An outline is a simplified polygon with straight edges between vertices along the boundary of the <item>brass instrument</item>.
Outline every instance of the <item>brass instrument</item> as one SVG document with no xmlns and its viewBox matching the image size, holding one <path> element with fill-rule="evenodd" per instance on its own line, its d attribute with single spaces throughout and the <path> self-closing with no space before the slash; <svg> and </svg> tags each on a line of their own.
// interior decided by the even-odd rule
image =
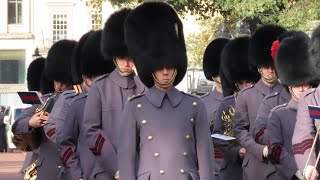
<svg viewBox="0 0 320 180">
<path fill-rule="evenodd" d="M 213 133 L 214 125 L 214 120 L 211 120 L 209 123 L 211 133 L 212 131 Z"/>
<path fill-rule="evenodd" d="M 25 167 L 24 174 L 24 180 L 36 180 L 37 176 L 37 171 L 36 166 L 37 160 L 31 164 L 26 168 Z"/>
<path fill-rule="evenodd" d="M 43 129 L 42 127 L 37 127 L 39 128 L 33 128 L 31 132 L 25 133 L 14 133 L 12 140 L 15 145 L 17 148 L 18 149 L 24 151 L 31 151 L 38 148 L 40 145 L 42 139 Z M 54 94 L 50 97 L 42 104 L 36 109 L 36 113 L 42 112 L 42 114 L 45 112 L 50 112 L 53 106 L 54 102 L 55 94 Z"/>
<path fill-rule="evenodd" d="M 233 137 L 235 136 L 234 133 L 234 119 L 235 111 L 233 107 L 231 106 L 230 105 L 227 109 L 227 111 L 223 111 L 221 117 L 223 121 L 223 125 L 224 129 L 223 130 L 223 134 L 229 136 Z"/>
<path fill-rule="evenodd" d="M 56 94 L 54 94 L 51 96 L 43 103 L 36 109 L 36 113 L 41 112 L 42 110 L 43 114 L 45 112 L 51 111 L 52 107 L 51 107 L 50 111 L 49 109 L 49 106 L 52 106 L 53 104 L 53 99 L 55 98 Z"/>
</svg>

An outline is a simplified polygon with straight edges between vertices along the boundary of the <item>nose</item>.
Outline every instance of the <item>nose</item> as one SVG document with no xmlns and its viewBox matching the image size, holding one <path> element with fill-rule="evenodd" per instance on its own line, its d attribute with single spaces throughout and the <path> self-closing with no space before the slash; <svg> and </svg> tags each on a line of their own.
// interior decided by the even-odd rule
<svg viewBox="0 0 320 180">
<path fill-rule="evenodd" d="M 163 74 L 166 75 L 168 74 L 168 69 L 164 67 L 163 70 Z"/>
</svg>

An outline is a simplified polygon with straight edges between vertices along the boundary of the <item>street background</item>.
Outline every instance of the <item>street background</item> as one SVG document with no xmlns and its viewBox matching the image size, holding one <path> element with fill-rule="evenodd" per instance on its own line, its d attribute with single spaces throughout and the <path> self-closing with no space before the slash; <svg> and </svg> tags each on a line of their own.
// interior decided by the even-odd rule
<svg viewBox="0 0 320 180">
<path fill-rule="evenodd" d="M 14 152 L 12 153 L 0 153 L 0 180 L 18 180 L 19 178 L 19 177 L 18 173 L 23 164 L 26 154 L 27 153 L 21 152 Z"/>
</svg>

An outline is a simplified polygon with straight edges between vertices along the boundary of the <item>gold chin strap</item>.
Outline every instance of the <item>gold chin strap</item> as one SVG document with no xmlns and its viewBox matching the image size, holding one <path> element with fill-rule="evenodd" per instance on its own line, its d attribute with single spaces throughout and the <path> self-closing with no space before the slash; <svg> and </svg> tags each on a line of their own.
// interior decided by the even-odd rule
<svg viewBox="0 0 320 180">
<path fill-rule="evenodd" d="M 213 81 L 218 84 L 221 84 L 221 82 L 220 79 L 219 81 L 217 77 L 212 77 Z"/>
<path fill-rule="evenodd" d="M 258 71 L 259 73 L 264 79 L 267 83 L 272 83 L 276 81 L 277 80 L 277 76 L 273 76 L 273 78 L 269 78 L 265 77 L 266 76 L 262 73 L 261 68 L 258 68 Z"/>
<path fill-rule="evenodd" d="M 122 72 L 120 68 L 117 64 L 116 60 L 113 60 L 114 63 L 120 75 L 124 77 L 130 76 L 134 71 L 132 68 L 130 72 Z"/>
<path fill-rule="evenodd" d="M 162 83 L 155 77 L 153 73 L 152 72 L 152 76 L 154 80 L 155 82 L 156 80 L 156 83 L 162 87 L 169 87 L 171 83 L 175 80 L 177 74 L 177 70 L 175 68 L 174 71 L 173 75 L 170 80 L 166 83 Z"/>
<path fill-rule="evenodd" d="M 80 94 L 82 91 L 82 89 L 80 85 L 73 85 L 74 90 L 73 90 L 76 94 Z"/>
<path fill-rule="evenodd" d="M 299 101 L 299 97 L 295 95 L 293 91 L 292 92 L 292 87 L 290 87 L 289 90 L 290 94 L 291 92 L 292 97 L 295 101 Z"/>
</svg>

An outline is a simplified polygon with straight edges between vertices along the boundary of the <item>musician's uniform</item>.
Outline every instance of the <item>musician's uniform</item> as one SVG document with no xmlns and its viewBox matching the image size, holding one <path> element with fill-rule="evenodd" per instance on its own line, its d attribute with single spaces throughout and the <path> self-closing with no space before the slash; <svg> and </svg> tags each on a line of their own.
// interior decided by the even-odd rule
<svg viewBox="0 0 320 180">
<path fill-rule="evenodd" d="M 246 149 L 246 155 L 243 162 L 243 180 L 252 180 L 258 177 L 266 178 L 269 173 L 267 170 L 267 165 L 264 161 L 262 153 L 265 146 L 258 144 L 254 141 L 253 130 L 258 111 L 264 97 L 272 93 L 280 91 L 283 88 L 278 81 L 271 87 L 265 84 L 261 79 L 256 84 L 241 91 L 238 94 L 235 107 L 235 136 L 242 147 Z M 273 62 L 270 51 L 271 46 L 274 40 L 281 34 L 285 32 L 284 28 L 274 25 L 265 25 L 256 30 L 250 41 L 249 54 L 249 63 L 257 68 L 264 67 L 273 67 Z"/>
<path fill-rule="evenodd" d="M 218 84 L 219 82 L 221 86 L 221 80 L 220 82 L 213 78 L 221 77 L 220 76 L 221 67 L 220 69 L 221 59 L 221 54 L 225 45 L 229 42 L 229 40 L 224 38 L 217 38 L 210 42 L 210 43 L 206 48 L 203 59 L 203 69 L 205 77 L 210 81 L 215 81 L 216 85 L 220 85 Z M 202 101 L 204 102 L 207 113 L 208 120 L 210 125 L 210 131 L 212 132 L 214 125 L 215 121 L 214 119 L 216 115 L 216 112 L 223 97 L 223 93 L 219 91 L 215 88 L 212 92 L 208 93 L 201 97 Z M 214 151 L 214 175 L 215 175 L 214 179 L 217 180 L 219 175 L 219 171 L 223 158 L 221 155 L 222 153 L 220 149 L 216 147 L 215 147 L 213 151 Z"/>
<path fill-rule="evenodd" d="M 171 6 L 163 2 L 145 2 L 134 9 L 127 18 L 125 23 L 126 35 L 126 40 L 130 54 L 132 54 L 141 81 L 150 89 L 145 94 L 134 97 L 126 104 L 120 120 L 120 127 L 124 127 L 120 135 L 118 157 L 120 177 L 121 180 L 141 180 L 146 179 L 161 180 L 173 179 L 180 180 L 213 180 L 213 160 L 212 143 L 207 115 L 203 102 L 198 98 L 188 94 L 181 92 L 174 87 L 181 82 L 186 73 L 187 67 L 187 58 L 182 23 L 178 15 Z M 158 82 L 158 86 L 153 83 L 157 80 L 152 75 L 155 71 L 162 68 L 172 68 L 175 72 L 166 86 Z M 166 91 L 160 90 L 159 86 L 164 87 L 171 87 Z M 148 46 L 151 44 L 157 44 L 157 46 Z"/>
<path fill-rule="evenodd" d="M 267 145 L 268 144 L 267 131 L 267 126 L 268 118 L 272 109 L 277 106 L 283 104 L 288 103 L 291 98 L 291 94 L 283 87 L 281 88 L 279 92 L 276 92 L 269 95 L 264 98 L 259 108 L 256 120 L 254 129 L 253 129 L 255 141 L 259 144 L 263 145 Z"/>
</svg>

